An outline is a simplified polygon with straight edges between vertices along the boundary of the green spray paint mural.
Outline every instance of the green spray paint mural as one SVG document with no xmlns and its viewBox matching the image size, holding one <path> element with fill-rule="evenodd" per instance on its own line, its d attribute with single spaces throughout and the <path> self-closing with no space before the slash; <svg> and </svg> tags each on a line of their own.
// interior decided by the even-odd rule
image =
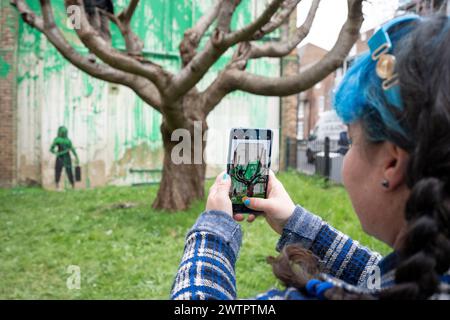
<svg viewBox="0 0 450 320">
<path fill-rule="evenodd" d="M 0 77 L 5 78 L 7 77 L 11 69 L 11 67 L 9 63 L 4 59 L 3 55 L 0 54 Z"/>
<path fill-rule="evenodd" d="M 0 48 L 0 78 L 7 78 L 10 73 L 12 68 L 10 59 L 8 58 L 13 52 L 13 48 L 3 46 L 4 42 L 3 37 L 11 32 L 15 32 L 14 21 L 15 23 L 14 15 L 6 14 L 5 8 L 8 4 L 7 1 L 1 0 L 0 3 L 0 9 L 2 13 L 0 16 L 0 38 L 2 45 Z"/>
<path fill-rule="evenodd" d="M 161 114 L 147 105 L 129 88 L 95 79 L 78 70 L 64 59 L 42 34 L 21 21 L 19 25 L 17 86 L 18 90 L 18 177 L 21 182 L 36 182 L 47 188 L 54 188 L 55 157 L 48 151 L 59 125 L 67 127 L 72 136 L 72 143 L 77 149 L 83 173 L 83 179 L 76 187 L 93 187 L 108 184 L 127 185 L 155 181 L 161 177 L 157 174 L 162 167 L 163 151 L 160 127 L 162 119 Z M 213 0 L 141 1 L 131 23 L 133 30 L 145 43 L 143 55 L 170 71 L 178 70 L 183 66 L 177 50 L 183 34 L 212 4 Z M 208 137 L 208 146 L 205 152 L 208 164 L 206 176 L 211 176 L 221 169 L 226 160 L 226 148 L 228 131 L 232 126 L 273 128 L 277 139 L 279 120 L 279 99 L 251 95 L 240 92 L 234 92 L 226 97 L 207 119 L 210 130 Z M 73 31 L 66 24 L 66 15 L 63 1 L 52 0 L 56 22 L 68 40 L 81 54 L 89 54 Z M 245 25 L 264 10 L 265 1 L 251 0 L 242 3 L 233 18 L 232 24 L 234 28 Z M 273 58 L 251 60 L 247 69 L 256 74 L 275 76 L 280 75 L 280 60 Z M 217 61 L 199 84 L 199 89 L 204 89 L 215 79 L 218 72 L 225 66 L 232 55 L 231 50 Z M 117 27 L 111 23 L 112 44 L 116 49 L 125 50 L 125 43 Z M 114 0 L 115 10 L 120 11 L 128 5 L 128 0 Z M 28 0 L 28 4 L 36 13 L 40 11 L 38 1 Z M 274 155 L 278 154 L 278 145 L 274 144 Z M 0 60 L 3 71 L 7 69 Z M 276 167 L 277 161 L 276 155 L 273 161 Z M 275 32 L 271 37 L 278 37 Z"/>
</svg>

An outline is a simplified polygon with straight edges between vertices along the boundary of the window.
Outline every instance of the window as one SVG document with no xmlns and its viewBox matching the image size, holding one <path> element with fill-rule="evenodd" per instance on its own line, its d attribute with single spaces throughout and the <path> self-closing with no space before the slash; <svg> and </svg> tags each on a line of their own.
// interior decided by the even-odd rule
<svg viewBox="0 0 450 320">
<path fill-rule="evenodd" d="M 361 41 L 365 42 L 367 39 L 367 33 L 362 33 L 360 39 Z"/>
<path fill-rule="evenodd" d="M 304 118 L 305 108 L 305 104 L 306 106 L 307 102 L 303 100 L 301 101 L 300 101 L 298 109 L 298 119 L 300 120 Z"/>
<path fill-rule="evenodd" d="M 305 139 L 304 134 L 304 125 L 303 120 L 299 121 L 298 120 L 297 135 L 297 139 L 301 140 Z"/>
<path fill-rule="evenodd" d="M 319 113 L 320 113 L 324 112 L 325 108 L 325 98 L 324 96 L 320 96 L 319 99 L 318 103 L 319 109 Z"/>
</svg>

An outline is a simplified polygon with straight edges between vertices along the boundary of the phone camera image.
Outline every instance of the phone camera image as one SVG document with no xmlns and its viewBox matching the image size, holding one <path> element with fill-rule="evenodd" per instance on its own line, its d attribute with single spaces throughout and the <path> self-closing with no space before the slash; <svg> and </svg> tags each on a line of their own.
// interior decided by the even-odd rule
<svg viewBox="0 0 450 320">
<path fill-rule="evenodd" d="M 271 143 L 270 137 L 265 139 L 260 139 L 260 133 L 253 136 L 249 135 L 239 137 L 233 136 L 230 142 L 229 159 L 228 171 L 232 179 L 232 186 L 230 190 L 230 197 L 234 209 L 238 208 L 239 212 L 246 212 L 251 211 L 243 205 L 243 197 L 252 197 L 265 198 L 266 196 L 270 165 Z"/>
</svg>

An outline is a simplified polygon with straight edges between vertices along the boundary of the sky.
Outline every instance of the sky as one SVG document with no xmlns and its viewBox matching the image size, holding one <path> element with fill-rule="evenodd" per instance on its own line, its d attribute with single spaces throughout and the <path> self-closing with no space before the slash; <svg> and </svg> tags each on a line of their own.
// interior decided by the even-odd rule
<svg viewBox="0 0 450 320">
<path fill-rule="evenodd" d="M 322 0 L 321 2 L 309 35 L 300 45 L 300 47 L 310 42 L 323 48 L 329 50 L 333 47 L 342 26 L 346 20 L 347 12 L 347 0 Z M 365 20 L 361 30 L 366 31 L 379 25 L 393 16 L 398 5 L 398 0 L 369 0 L 364 2 L 363 12 Z M 309 10 L 312 0 L 302 0 L 298 7 L 298 20 L 297 24 L 301 25 L 305 19 Z"/>
</svg>

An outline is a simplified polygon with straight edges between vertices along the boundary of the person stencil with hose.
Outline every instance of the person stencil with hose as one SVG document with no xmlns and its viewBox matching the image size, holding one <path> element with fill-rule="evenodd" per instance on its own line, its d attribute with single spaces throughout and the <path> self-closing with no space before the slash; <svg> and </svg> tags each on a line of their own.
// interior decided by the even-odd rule
<svg viewBox="0 0 450 320">
<path fill-rule="evenodd" d="M 50 152 L 56 155 L 55 172 L 55 181 L 56 189 L 59 190 L 59 184 L 63 168 L 65 168 L 66 173 L 72 187 L 75 188 L 75 184 L 72 167 L 72 162 L 70 152 L 72 152 L 75 157 L 77 167 L 79 164 L 79 159 L 75 149 L 72 144 L 71 140 L 68 137 L 68 129 L 64 126 L 60 126 L 58 129 L 58 134 L 51 145 Z"/>
</svg>

